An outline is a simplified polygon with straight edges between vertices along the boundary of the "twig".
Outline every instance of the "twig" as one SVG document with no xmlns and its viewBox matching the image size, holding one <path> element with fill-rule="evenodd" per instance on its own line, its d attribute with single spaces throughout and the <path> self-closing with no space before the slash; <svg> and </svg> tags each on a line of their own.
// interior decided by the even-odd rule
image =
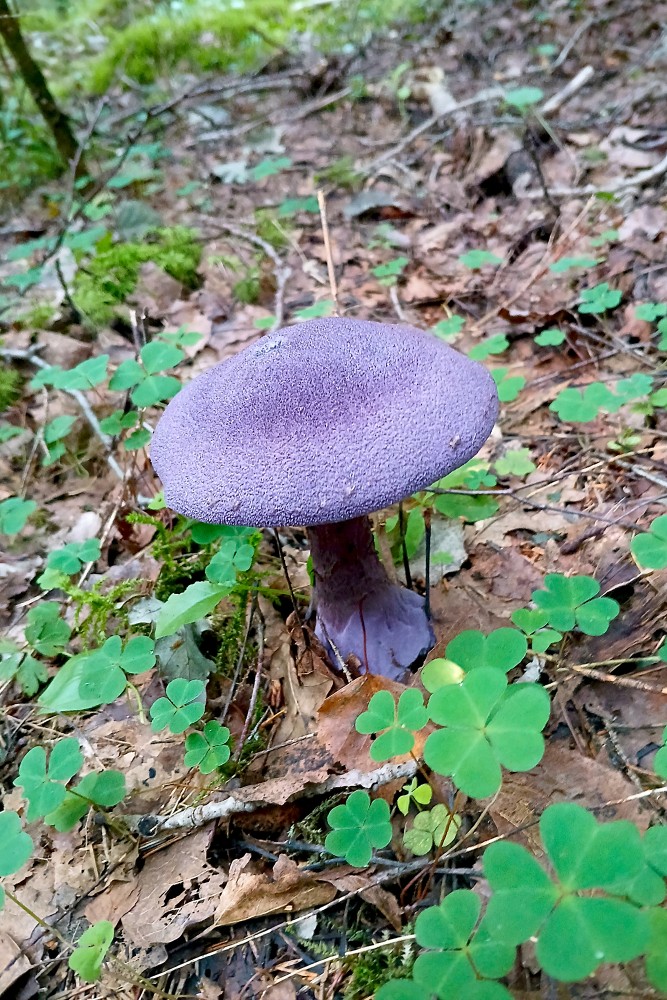
<svg viewBox="0 0 667 1000">
<path fill-rule="evenodd" d="M 431 519 L 431 508 L 424 507 L 423 513 L 425 536 L 425 588 L 424 611 L 429 620 L 431 616 L 430 599 L 430 579 L 431 557 L 431 542 L 432 538 Z"/>
<path fill-rule="evenodd" d="M 340 311 L 338 297 L 338 291 L 334 265 L 326 209 L 326 204 L 324 195 L 321 189 L 317 189 L 317 194 L 326 258 L 328 277 L 332 298 L 334 302 L 336 316 L 340 316 Z"/>
<path fill-rule="evenodd" d="M 551 72 L 557 69 L 567 58 L 574 47 L 583 35 L 592 25 L 595 19 L 593 16 L 589 16 L 580 24 L 570 39 L 565 45 L 551 67 Z"/>
<path fill-rule="evenodd" d="M 582 666 L 574 665 L 567 665 L 559 669 L 573 672 L 597 681 L 612 683 L 619 686 L 655 693 L 663 695 L 667 695 L 667 686 L 661 687 L 657 685 L 653 685 L 635 678 L 623 676 L 619 676 Z"/>
<path fill-rule="evenodd" d="M 645 186 L 662 177 L 667 171 L 667 155 L 652 167 L 638 172 L 630 177 L 626 177 L 604 185 L 603 187 L 591 185 L 577 188 L 559 188 L 550 190 L 551 196 L 560 198 L 571 197 L 596 196 L 602 188 L 607 193 L 618 193 L 627 189 Z M 543 197 L 542 191 L 534 190 L 522 193 L 523 198 L 534 200 Z"/>
<path fill-rule="evenodd" d="M 157 833 L 182 829 L 194 829 L 214 820 L 226 819 L 234 815 L 253 812 L 269 804 L 261 792 L 261 785 L 237 790 L 222 801 L 214 801 L 190 808 L 185 808 L 168 817 L 162 817 L 158 815 L 130 816 L 125 817 L 131 832 L 140 832 L 146 836 L 153 836 Z M 396 780 L 410 779 L 416 773 L 417 767 L 413 759 L 399 764 L 385 764 L 371 771 L 351 770 L 339 775 L 332 775 L 322 782 L 299 785 L 283 804 L 298 798 L 311 798 L 353 788 L 372 790 Z"/>
<path fill-rule="evenodd" d="M 389 292 L 393 307 L 399 320 L 404 323 L 409 322 L 404 311 L 398 295 L 397 286 L 394 284 L 389 287 Z"/>
<path fill-rule="evenodd" d="M 584 67 L 559 91 L 553 95 L 545 102 L 540 106 L 540 114 L 547 116 L 557 111 L 572 97 L 587 84 L 594 75 L 594 68 L 589 65 Z"/>
<path fill-rule="evenodd" d="M 257 629 L 258 643 L 257 663 L 255 671 L 255 677 L 250 700 L 242 731 L 238 741 L 237 748 L 234 757 L 235 762 L 239 760 L 244 746 L 245 741 L 254 713 L 261 681 L 264 655 L 264 618 L 258 607 L 257 611 L 259 622 Z"/>
</svg>

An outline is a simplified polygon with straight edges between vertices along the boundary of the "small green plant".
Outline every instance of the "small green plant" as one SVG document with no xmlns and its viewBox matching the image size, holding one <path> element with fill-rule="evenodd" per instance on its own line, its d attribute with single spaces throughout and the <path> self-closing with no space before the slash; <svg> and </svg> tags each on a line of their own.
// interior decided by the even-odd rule
<svg viewBox="0 0 667 1000">
<path fill-rule="evenodd" d="M 168 728 L 173 734 L 180 734 L 203 716 L 205 709 L 205 702 L 203 698 L 206 686 L 203 681 L 197 680 L 188 681 L 183 678 L 176 678 L 167 685 L 166 692 L 166 697 L 159 698 L 151 707 L 150 713 L 152 720 L 151 727 L 153 731 L 158 732 Z"/>
<path fill-rule="evenodd" d="M 501 628 L 491 632 L 488 636 L 477 630 L 463 630 L 447 645 L 445 654 L 446 658 L 460 666 L 466 673 L 477 668 L 496 668 L 507 673 L 523 660 L 527 652 L 527 642 L 523 634 L 516 629 L 510 628 Z"/>
<path fill-rule="evenodd" d="M 520 628 L 530 640 L 532 649 L 535 653 L 543 653 L 553 644 L 561 641 L 563 637 L 561 633 L 546 627 L 550 618 L 546 611 L 525 609 L 516 609 L 511 616 L 512 622 Z"/>
<path fill-rule="evenodd" d="M 456 340 L 466 322 L 463 317 L 457 315 L 453 315 L 445 319 L 440 321 L 431 329 L 435 335 L 448 342 Z"/>
<path fill-rule="evenodd" d="M 648 531 L 637 534 L 632 540 L 630 548 L 633 555 L 641 567 L 649 569 L 662 569 L 667 567 L 667 514 L 654 519 Z"/>
<path fill-rule="evenodd" d="M 19 497 L 10 497 L 0 502 L 0 534 L 12 535 L 21 533 L 29 518 L 37 509 L 37 504 L 31 500 L 25 500 Z"/>
<path fill-rule="evenodd" d="M 422 729 L 428 721 L 428 714 L 425 708 L 421 692 L 415 689 L 408 689 L 401 694 L 397 705 L 390 691 L 379 691 L 372 696 L 367 710 L 358 717 L 355 724 L 356 731 L 363 734 L 378 734 L 371 745 L 370 756 L 374 761 L 384 761 L 410 752 L 414 746 L 414 732 Z"/>
<path fill-rule="evenodd" d="M 54 601 L 42 601 L 34 607 L 30 609 L 27 615 L 27 626 L 25 630 L 25 637 L 30 646 L 38 653 L 49 658 L 54 657 L 63 652 L 70 638 L 71 630 L 65 621 L 60 617 L 61 607 L 59 603 Z"/>
<path fill-rule="evenodd" d="M 427 805 L 431 802 L 433 792 L 430 784 L 419 784 L 417 778 L 413 778 L 410 783 L 407 784 L 402 788 L 403 794 L 398 797 L 397 802 L 397 807 L 403 815 L 407 815 L 409 811 L 411 803 L 415 804 L 419 807 Z"/>
<path fill-rule="evenodd" d="M 231 751 L 229 745 L 230 731 L 215 720 L 211 720 L 204 725 L 202 732 L 196 731 L 187 735 L 185 743 L 186 751 L 184 762 L 186 767 L 198 767 L 202 774 L 209 774 L 229 761 Z"/>
<path fill-rule="evenodd" d="M 592 314 L 599 315 L 617 307 L 620 303 L 622 298 L 622 291 L 610 288 L 608 283 L 604 282 L 590 288 L 582 290 L 578 310 L 581 314 Z"/>
<path fill-rule="evenodd" d="M 582 256 L 580 257 L 564 257 L 550 265 L 549 270 L 553 273 L 564 273 L 573 270 L 584 270 L 589 269 L 601 262 L 596 258 L 588 256 Z M 582 292 L 582 302 L 589 301 L 583 296 L 586 294 Z M 580 309 L 579 311 L 597 311 L 593 310 Z M 603 286 L 596 286 L 596 289 L 601 289 Z M 603 293 L 599 292 L 597 294 L 601 295 Z M 605 309 L 610 307 L 605 305 Z"/>
<path fill-rule="evenodd" d="M 502 258 L 495 254 L 489 251 L 478 249 L 473 249 L 460 256 L 458 259 L 463 266 L 473 271 L 480 270 L 486 266 L 499 266 L 502 262 Z"/>
<path fill-rule="evenodd" d="M 468 353 L 470 358 L 474 360 L 483 360 L 489 356 L 496 355 L 503 353 L 509 348 L 509 339 L 503 334 L 495 334 L 476 345 L 472 347 Z"/>
<path fill-rule="evenodd" d="M 22 830 L 20 817 L 14 811 L 1 811 L 0 816 L 0 841 L 2 848 L 0 855 L 0 878 L 13 874 L 19 870 L 31 856 L 34 846 L 31 837 Z M 5 895 L 3 887 L 0 883 L 0 909 L 4 907 Z"/>
<path fill-rule="evenodd" d="M 530 452 L 528 448 L 519 448 L 507 450 L 502 457 L 497 459 L 494 466 L 497 473 L 500 477 L 513 476 L 523 478 L 533 472 L 537 467 L 530 457 Z"/>
<path fill-rule="evenodd" d="M 545 623 L 559 631 L 568 631 L 576 627 L 585 634 L 596 636 L 606 633 L 612 620 L 618 616 L 620 608 L 617 602 L 611 598 L 597 596 L 601 589 L 597 581 L 588 576 L 578 575 L 567 577 L 561 574 L 548 574 L 545 578 L 545 589 L 532 592 L 532 599 L 538 609 L 548 616 Z"/>
<path fill-rule="evenodd" d="M 55 418 L 46 425 L 43 432 L 43 440 L 48 452 L 42 459 L 42 465 L 48 467 L 60 459 L 66 452 L 66 447 L 64 440 L 69 434 L 77 419 L 75 416 L 63 414 Z"/>
<path fill-rule="evenodd" d="M 42 746 L 33 747 L 22 759 L 19 769 L 19 774 L 14 784 L 22 788 L 23 794 L 28 802 L 26 817 L 29 823 L 58 809 L 66 795 L 66 784 L 77 772 L 83 764 L 83 757 L 80 750 L 78 740 L 71 738 L 65 738 L 56 742 L 48 758 L 46 751 Z"/>
<path fill-rule="evenodd" d="M 380 284 L 388 287 L 396 285 L 399 278 L 403 273 L 409 262 L 408 257 L 399 257 L 394 260 L 382 265 L 379 265 L 371 269 L 371 273 L 379 280 Z"/>
<path fill-rule="evenodd" d="M 551 328 L 541 331 L 534 339 L 536 344 L 540 346 L 558 346 L 566 340 L 566 335 L 560 330 L 556 328 Z"/>
<path fill-rule="evenodd" d="M 550 405 L 549 409 L 557 413 L 561 421 L 576 423 L 595 421 L 601 412 L 616 412 L 618 400 L 607 386 L 602 383 L 591 383 L 582 390 L 572 387 L 562 390 Z"/>
<path fill-rule="evenodd" d="M 457 837 L 461 823 L 460 817 L 450 812 L 444 804 L 438 803 L 431 809 L 420 812 L 415 816 L 412 827 L 405 830 L 403 838 L 404 846 L 414 854 L 420 856 L 426 855 L 434 849 L 443 849 L 450 845 Z"/>
<path fill-rule="evenodd" d="M 93 538 L 80 542 L 73 542 L 49 553 L 44 572 L 39 576 L 37 581 L 44 591 L 59 587 L 62 576 L 70 576 L 80 573 L 85 563 L 93 563 L 100 558 L 101 551 L 99 539 Z"/>
<path fill-rule="evenodd" d="M 466 495 L 462 493 L 436 494 L 432 500 L 426 491 L 426 503 L 433 506 L 443 516 L 454 519 L 460 517 L 469 522 L 473 522 L 493 516 L 499 509 L 498 500 L 492 495 Z M 491 489 L 497 485 L 496 477 L 488 471 L 488 463 L 473 459 L 457 470 L 449 474 L 433 485 L 439 490 L 481 491 L 485 489 Z"/>
<path fill-rule="evenodd" d="M 88 928 L 81 936 L 68 961 L 69 968 L 78 974 L 80 978 L 86 982 L 96 982 L 101 978 L 102 964 L 113 940 L 114 932 L 114 925 L 109 921 L 99 921 Z"/>
<path fill-rule="evenodd" d="M 389 805 L 382 799 L 371 800 L 367 793 L 361 790 L 356 790 L 350 794 L 345 804 L 336 806 L 328 813 L 328 821 L 333 830 L 326 836 L 325 849 L 334 855 L 345 857 L 349 864 L 359 867 L 364 867 L 369 863 L 374 849 L 381 849 L 389 844 L 392 834 Z"/>
<path fill-rule="evenodd" d="M 110 380 L 109 387 L 115 391 L 130 391 L 130 397 L 133 404 L 141 409 L 168 401 L 181 389 L 181 382 L 173 376 L 161 374 L 179 364 L 185 357 L 184 352 L 179 347 L 159 340 L 155 340 L 145 345 L 140 351 L 138 360 L 128 359 L 121 364 Z"/>
<path fill-rule="evenodd" d="M 537 87 L 525 86 L 506 91 L 504 95 L 504 103 L 523 114 L 541 102 L 544 96 L 543 91 Z"/>
</svg>

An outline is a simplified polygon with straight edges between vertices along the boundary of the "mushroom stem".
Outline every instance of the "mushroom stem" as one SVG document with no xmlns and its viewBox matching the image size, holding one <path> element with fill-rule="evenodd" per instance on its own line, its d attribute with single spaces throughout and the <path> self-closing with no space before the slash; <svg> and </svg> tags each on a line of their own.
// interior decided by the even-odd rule
<svg viewBox="0 0 667 1000">
<path fill-rule="evenodd" d="M 331 654 L 331 642 L 344 659 L 354 653 L 368 672 L 403 681 L 406 677 L 409 667 L 425 655 L 434 642 L 434 637 L 424 610 L 424 598 L 391 581 L 376 552 L 369 519 L 364 516 L 340 522 L 307 527 L 316 584 L 317 610 L 316 634 Z"/>
</svg>

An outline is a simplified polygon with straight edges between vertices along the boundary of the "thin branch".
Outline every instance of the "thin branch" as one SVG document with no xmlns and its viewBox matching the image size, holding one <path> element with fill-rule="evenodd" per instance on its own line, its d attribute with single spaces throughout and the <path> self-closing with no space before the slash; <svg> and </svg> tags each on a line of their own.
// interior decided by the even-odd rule
<svg viewBox="0 0 667 1000">
<path fill-rule="evenodd" d="M 328 278 L 336 315 L 340 316 L 340 310 L 338 298 L 338 292 L 328 223 L 325 198 L 322 191 L 318 188 L 317 193 L 317 197 L 324 243 L 326 256 Z"/>
</svg>

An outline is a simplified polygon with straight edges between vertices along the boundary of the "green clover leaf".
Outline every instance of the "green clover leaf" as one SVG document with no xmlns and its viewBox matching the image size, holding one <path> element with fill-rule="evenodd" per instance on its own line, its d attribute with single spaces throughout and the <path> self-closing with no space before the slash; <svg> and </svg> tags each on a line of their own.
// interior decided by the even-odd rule
<svg viewBox="0 0 667 1000">
<path fill-rule="evenodd" d="M 22 530 L 28 519 L 37 510 L 37 504 L 31 500 L 24 500 L 19 497 L 10 497 L 0 502 L 0 534 L 12 535 L 17 534 Z"/>
<path fill-rule="evenodd" d="M 385 690 L 377 692 L 371 697 L 367 711 L 357 717 L 355 724 L 356 731 L 364 735 L 379 734 L 372 744 L 370 750 L 371 759 L 379 762 L 409 753 L 414 747 L 414 732 L 422 729 L 428 721 L 428 715 L 421 692 L 414 688 L 402 691 L 397 706 L 392 694 Z"/>
<path fill-rule="evenodd" d="M 667 728 L 665 728 L 663 735 L 663 745 L 657 752 L 654 761 L 654 771 L 661 777 L 667 779 Z"/>
<path fill-rule="evenodd" d="M 30 696 L 34 695 L 42 684 L 48 679 L 48 672 L 44 663 L 25 653 L 18 652 L 0 656 L 0 680 L 11 680 L 17 683 L 22 692 Z"/>
<path fill-rule="evenodd" d="M 431 720 L 444 728 L 429 735 L 425 743 L 424 760 L 437 773 L 450 777 L 464 793 L 475 798 L 485 798 L 495 793 L 501 785 L 501 765 L 512 771 L 529 770 L 538 763 L 544 753 L 544 742 L 541 732 L 549 718 L 550 704 L 548 694 L 539 686 L 527 683 L 509 687 L 505 674 L 496 667 L 481 667 L 470 671 L 461 683 L 438 688 L 430 698 L 428 709 Z"/>
<path fill-rule="evenodd" d="M 122 694 L 127 685 L 127 675 L 141 673 L 153 667 L 156 661 L 154 650 L 154 641 L 146 636 L 136 636 L 131 638 L 123 650 L 121 638 L 117 635 L 108 638 L 100 648 L 71 658 L 62 670 L 80 669 L 79 695 L 90 707 L 113 702 Z"/>
<path fill-rule="evenodd" d="M 55 810 L 63 800 L 66 794 L 65 783 L 72 778 L 83 764 L 83 759 L 77 738 L 66 738 L 60 740 L 54 745 L 47 763 L 47 753 L 43 746 L 33 747 L 23 758 L 19 767 L 19 774 L 13 783 L 23 789 L 23 795 L 28 801 L 27 819 L 29 823 Z"/>
<path fill-rule="evenodd" d="M 499 367 L 490 372 L 496 384 L 499 400 L 504 403 L 510 402 L 514 401 L 525 386 L 526 382 L 525 376 L 521 375 L 512 376 L 507 374 L 509 370 L 507 367 Z"/>
<path fill-rule="evenodd" d="M 527 653 L 528 644 L 524 635 L 515 628 L 499 628 L 486 636 L 478 630 L 465 630 L 457 635 L 446 647 L 446 658 L 458 665 L 467 672 L 478 667 L 492 667 L 507 672 L 520 663 Z"/>
<path fill-rule="evenodd" d="M 545 850 L 558 880 L 555 885 L 535 859 L 521 846 L 505 842 L 491 845 L 484 854 L 484 871 L 493 891 L 485 917 L 492 935 L 513 945 L 538 934 L 537 956 L 546 973 L 566 982 L 585 978 L 603 962 L 626 962 L 644 952 L 649 935 L 648 915 L 623 899 L 578 894 L 593 889 L 607 889 L 616 893 L 632 885 L 644 865 L 643 849 L 637 828 L 627 820 L 601 824 L 583 808 L 573 803 L 559 803 L 546 809 L 539 823 Z"/>
<path fill-rule="evenodd" d="M 71 789 L 67 791 L 65 797 L 58 807 L 44 817 L 45 824 L 52 826 L 60 832 L 66 832 L 74 828 L 79 821 L 88 811 L 91 804 L 106 808 L 112 807 L 122 801 L 125 795 L 125 778 L 122 772 L 111 769 L 98 773 L 91 773 L 87 775 Z"/>
<path fill-rule="evenodd" d="M 397 806 L 399 810 L 403 815 L 407 815 L 412 801 L 419 805 L 427 805 L 431 802 L 432 796 L 432 790 L 429 784 L 419 784 L 416 777 L 409 783 L 404 786 L 402 790 L 404 794 L 398 797 L 397 802 Z"/>
<path fill-rule="evenodd" d="M 549 614 L 545 611 L 540 610 L 516 609 L 511 616 L 512 622 L 520 628 L 530 639 L 532 649 L 538 653 L 544 653 L 553 643 L 561 641 L 563 637 L 561 633 L 545 627 L 549 620 Z"/>
<path fill-rule="evenodd" d="M 600 262 L 597 258 L 583 256 L 579 257 L 564 257 L 549 266 L 549 270 L 553 273 L 564 273 L 570 270 L 577 269 L 588 269 L 594 267 Z M 582 301 L 584 293 L 582 293 Z"/>
<path fill-rule="evenodd" d="M 255 547 L 250 541 L 254 533 L 252 529 L 245 528 L 238 530 L 236 536 L 223 540 L 217 552 L 211 560 L 206 569 L 206 578 L 213 583 L 233 587 L 236 583 L 238 573 L 248 571 L 251 567 L 255 557 Z"/>
<path fill-rule="evenodd" d="M 582 390 L 572 387 L 562 390 L 550 405 L 549 409 L 557 413 L 561 421 L 574 423 L 594 421 L 602 411 L 615 412 L 618 408 L 618 399 L 604 383 L 591 383 Z"/>
<path fill-rule="evenodd" d="M 638 534 L 633 538 L 630 546 L 632 554 L 642 568 L 653 569 L 662 569 L 667 567 L 667 514 L 654 519 L 648 531 Z"/>
<path fill-rule="evenodd" d="M 499 476 L 516 476 L 522 478 L 534 471 L 537 467 L 530 457 L 530 452 L 528 448 L 521 448 L 517 449 L 508 450 L 504 455 L 496 460 L 495 465 L 495 469 Z"/>
<path fill-rule="evenodd" d="M 439 906 L 430 907 L 418 915 L 415 927 L 416 938 L 421 947 L 431 949 L 418 956 L 413 971 L 414 980 L 421 985 L 425 995 L 435 992 L 442 999 L 476 996 L 471 990 L 480 975 L 496 979 L 509 971 L 515 959 L 515 946 L 493 939 L 489 934 L 484 921 L 479 925 L 481 902 L 478 896 L 470 890 L 460 889 L 447 894 Z M 502 996 L 509 995 L 505 990 Z"/>
<path fill-rule="evenodd" d="M 415 816 L 412 828 L 404 832 L 403 840 L 405 847 L 414 854 L 419 856 L 427 854 L 434 848 L 443 848 L 449 846 L 457 837 L 461 824 L 461 818 L 457 815 L 450 812 L 444 804 L 438 803 L 430 810 L 422 811 Z"/>
<path fill-rule="evenodd" d="M 114 930 L 113 924 L 109 921 L 99 921 L 87 929 L 81 936 L 68 961 L 69 968 L 76 972 L 84 982 L 94 982 L 100 979 L 102 963 L 113 940 Z"/>
<path fill-rule="evenodd" d="M 596 597 L 600 590 L 598 582 L 591 577 L 580 575 L 569 577 L 559 574 L 548 574 L 545 578 L 545 589 L 533 591 L 532 598 L 538 609 L 546 613 L 548 624 L 558 631 L 571 631 L 576 625 L 586 635 L 602 635 L 608 630 L 610 622 L 620 613 L 620 607 L 614 599 L 604 597 L 600 598 Z"/>
<path fill-rule="evenodd" d="M 534 339 L 536 344 L 540 346 L 558 346 L 564 342 L 567 336 L 560 330 L 556 328 L 551 328 L 541 331 Z"/>
<path fill-rule="evenodd" d="M 166 697 L 159 698 L 151 707 L 150 712 L 152 720 L 151 729 L 156 732 L 169 728 L 172 733 L 177 734 L 184 732 L 187 727 L 200 719 L 205 712 L 205 703 L 202 697 L 205 691 L 205 683 L 200 680 L 193 680 L 189 681 L 183 678 L 176 678 L 167 685 L 166 692 Z"/>
<path fill-rule="evenodd" d="M 650 935 L 646 959 L 646 971 L 648 979 L 654 987 L 663 993 L 667 993 L 667 912 L 664 908 L 649 910 Z"/>
<path fill-rule="evenodd" d="M 479 270 L 488 265 L 497 266 L 502 263 L 502 258 L 491 252 L 479 249 L 473 249 L 462 255 L 458 259 L 463 266 L 471 270 Z"/>
<path fill-rule="evenodd" d="M 54 657 L 61 653 L 69 640 L 71 634 L 71 630 L 65 621 L 60 618 L 60 603 L 53 601 L 43 601 L 28 612 L 27 617 L 28 624 L 25 630 L 26 641 L 40 654 L 47 657 Z"/>
<path fill-rule="evenodd" d="M 523 86 L 506 91 L 503 98 L 506 104 L 522 112 L 538 103 L 542 101 L 544 94 L 540 88 L 531 86 Z"/>
<path fill-rule="evenodd" d="M 472 359 L 477 360 L 482 360 L 492 355 L 497 355 L 502 353 L 509 348 L 509 340 L 505 335 L 500 333 L 491 336 L 471 348 L 467 355 Z"/>
<path fill-rule="evenodd" d="M 446 319 L 439 321 L 432 329 L 432 333 L 444 340 L 449 341 L 455 340 L 465 324 L 464 318 L 458 315 L 452 315 Z"/>
<path fill-rule="evenodd" d="M 0 816 L 0 841 L 2 848 L 0 855 L 0 878 L 14 873 L 20 869 L 30 857 L 34 846 L 31 837 L 22 830 L 21 821 L 17 813 L 12 811 L 1 811 Z"/>
<path fill-rule="evenodd" d="M 206 723 L 202 732 L 194 732 L 188 735 L 185 742 L 186 752 L 184 762 L 186 767 L 199 767 L 201 774 L 209 774 L 226 763 L 230 757 L 230 749 L 229 745 L 230 731 L 215 720 L 211 720 Z"/>
<path fill-rule="evenodd" d="M 618 306 L 622 298 L 622 291 L 609 288 L 609 284 L 605 282 L 581 291 L 579 312 L 585 314 L 600 314 L 605 312 Z"/>
<path fill-rule="evenodd" d="M 371 801 L 367 793 L 361 790 L 355 790 L 348 798 L 345 804 L 334 807 L 329 813 L 327 819 L 332 831 L 326 836 L 325 849 L 336 856 L 344 856 L 348 863 L 356 867 L 365 867 L 370 861 L 373 849 L 380 849 L 387 846 L 391 839 L 392 831 L 389 806 L 382 798 Z"/>
</svg>

